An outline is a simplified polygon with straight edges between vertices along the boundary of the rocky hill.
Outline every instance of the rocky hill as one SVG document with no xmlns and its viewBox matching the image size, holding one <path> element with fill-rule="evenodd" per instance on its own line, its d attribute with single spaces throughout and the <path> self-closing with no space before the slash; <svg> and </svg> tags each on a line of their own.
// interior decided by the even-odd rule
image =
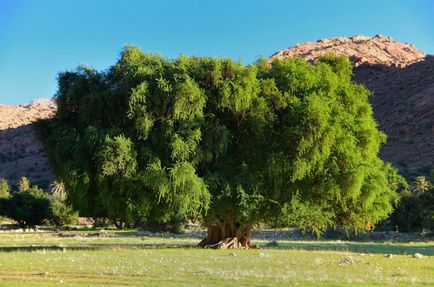
<svg viewBox="0 0 434 287">
<path fill-rule="evenodd" d="M 354 80 L 367 86 L 375 94 L 371 99 L 375 115 L 380 127 L 388 136 L 388 142 L 382 149 L 380 155 L 384 160 L 391 162 L 407 175 L 425 173 L 434 166 L 434 57 L 428 56 L 411 45 L 395 41 L 388 37 L 378 35 L 371 38 L 363 36 L 357 36 L 349 38 L 332 38 L 301 44 L 278 52 L 271 56 L 270 61 L 277 58 L 298 56 L 303 57 L 310 61 L 321 55 L 332 53 L 348 56 L 354 65 Z M 35 100 L 30 105 L 8 106 L 0 105 L 0 177 L 5 178 L 12 184 L 16 183 L 20 176 L 25 176 L 35 183 L 49 183 L 54 179 L 49 167 L 41 145 L 36 139 L 31 126 L 31 122 L 39 118 L 47 118 L 52 116 L 56 109 L 54 104 L 48 100 Z"/>
<path fill-rule="evenodd" d="M 298 56 L 310 61 L 321 55 L 332 53 L 348 56 L 350 60 L 354 65 L 354 80 L 367 86 L 375 95 L 371 98 L 375 116 L 379 124 L 379 128 L 388 135 L 388 142 L 382 149 L 380 155 L 384 160 L 391 162 L 407 175 L 422 173 L 427 173 L 429 169 L 434 167 L 434 58 L 418 50 L 412 45 L 395 41 L 389 37 L 377 35 L 373 37 L 357 36 L 349 38 L 332 38 L 296 45 L 295 47 L 282 50 L 270 56 L 270 61 L 277 58 L 281 58 Z"/>
<path fill-rule="evenodd" d="M 53 180 L 53 176 L 48 165 L 42 146 L 36 138 L 32 129 L 31 123 L 38 119 L 51 117 L 55 111 L 55 106 L 50 100 L 37 100 L 28 105 L 9 106 L 5 105 L 0 105 L 0 178 L 4 178 L 8 180 L 10 184 L 16 184 L 21 176 L 29 178 L 32 183 L 47 184 Z"/>
<path fill-rule="evenodd" d="M 355 67 L 365 64 L 376 65 L 383 65 L 389 67 L 405 67 L 413 63 L 423 60 L 426 56 L 426 54 L 416 49 L 413 45 L 394 41 L 392 38 L 381 35 L 377 35 L 371 38 L 364 36 L 356 36 L 348 38 L 339 37 L 337 38 L 322 39 L 315 42 L 309 42 L 301 44 L 297 44 L 295 47 L 282 50 L 270 56 L 270 59 L 291 57 L 298 56 L 302 57 L 308 60 L 312 60 L 319 56 L 331 53 L 348 56 L 350 60 L 354 63 Z"/>
</svg>

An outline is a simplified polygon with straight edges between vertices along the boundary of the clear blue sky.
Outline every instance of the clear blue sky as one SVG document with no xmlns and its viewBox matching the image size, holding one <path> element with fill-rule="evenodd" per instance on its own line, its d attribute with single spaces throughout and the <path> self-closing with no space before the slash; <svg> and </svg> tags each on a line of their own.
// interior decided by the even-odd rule
<svg viewBox="0 0 434 287">
<path fill-rule="evenodd" d="M 56 78 L 58 72 L 74 68 L 80 64 L 89 65 L 99 69 L 106 69 L 116 61 L 120 51 L 125 44 L 137 45 L 147 52 L 159 53 L 171 59 L 179 54 L 229 57 L 247 64 L 251 63 L 260 56 L 266 57 L 279 50 L 302 42 L 337 36 L 367 35 L 384 34 L 400 41 L 409 42 L 429 54 L 434 54 L 434 1 L 428 0 L 292 0 L 187 0 L 179 1 L 157 0 L 151 1 L 135 0 L 0 0 L 0 104 L 18 104 L 27 103 L 36 98 L 51 97 L 56 93 Z"/>
</svg>

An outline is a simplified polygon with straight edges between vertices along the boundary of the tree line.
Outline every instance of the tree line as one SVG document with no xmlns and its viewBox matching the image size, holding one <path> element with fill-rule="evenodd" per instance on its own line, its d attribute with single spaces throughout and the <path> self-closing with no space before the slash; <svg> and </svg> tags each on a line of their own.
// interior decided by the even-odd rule
<svg viewBox="0 0 434 287">
<path fill-rule="evenodd" d="M 32 185 L 27 178 L 22 177 L 16 187 L 11 188 L 5 179 L 0 178 L 0 216 L 6 217 L 15 221 L 19 227 L 23 229 L 34 228 L 38 225 L 49 224 L 59 227 L 71 224 L 76 224 L 78 220 L 78 212 L 73 210 L 66 201 L 66 193 L 62 184 L 58 182 L 53 182 L 51 192 L 47 192 L 36 185 Z"/>
</svg>

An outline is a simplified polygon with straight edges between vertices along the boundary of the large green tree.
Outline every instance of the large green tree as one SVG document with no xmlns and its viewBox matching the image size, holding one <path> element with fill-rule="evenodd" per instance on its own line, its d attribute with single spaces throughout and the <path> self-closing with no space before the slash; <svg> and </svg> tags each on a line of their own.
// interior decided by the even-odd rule
<svg viewBox="0 0 434 287">
<path fill-rule="evenodd" d="M 369 90 L 351 81 L 351 65 L 347 59 L 330 55 L 311 63 L 298 59 L 275 60 L 271 64 L 263 60 L 246 67 L 231 60 L 182 56 L 172 61 L 160 56 L 145 54 L 135 47 L 126 47 L 115 65 L 102 73 L 86 67 L 59 74 L 59 90 L 55 98 L 59 109 L 52 120 L 38 122 L 37 127 L 58 177 L 64 182 L 72 205 L 86 215 L 107 216 L 120 227 L 152 222 L 163 223 L 173 218 L 201 218 L 209 232 L 201 245 L 220 247 L 250 247 L 250 230 L 256 223 L 266 222 L 299 227 L 319 233 L 333 225 L 360 227 L 387 217 L 397 197 L 395 191 L 400 178 L 392 167 L 378 158 L 378 150 L 386 138 L 377 128 L 368 99 Z"/>
</svg>

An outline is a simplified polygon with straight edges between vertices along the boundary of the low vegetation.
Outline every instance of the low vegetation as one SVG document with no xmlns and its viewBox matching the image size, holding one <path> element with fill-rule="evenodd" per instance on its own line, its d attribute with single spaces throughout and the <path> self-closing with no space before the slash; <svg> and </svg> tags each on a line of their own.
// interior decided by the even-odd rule
<svg viewBox="0 0 434 287">
<path fill-rule="evenodd" d="M 407 232 L 434 232 L 434 185 L 423 176 L 417 176 L 410 190 L 405 190 L 400 193 L 400 199 L 399 203 L 390 217 L 388 221 L 389 223 L 389 229 L 395 229 L 396 231 Z M 434 179 L 434 169 L 432 172 L 432 179 Z"/>
<path fill-rule="evenodd" d="M 24 230 L 30 228 L 35 229 L 37 225 L 50 224 L 54 225 L 58 227 L 77 223 L 78 217 L 78 213 L 69 206 L 66 201 L 66 194 L 55 191 L 50 194 L 46 192 L 42 189 L 35 185 L 31 185 L 30 181 L 26 178 L 22 177 L 16 189 L 11 190 L 8 184 L 4 179 L 0 179 L 0 215 L 13 220 L 17 223 L 18 227 Z"/>
<path fill-rule="evenodd" d="M 95 231 L 77 231 L 57 233 L 43 232 L 23 234 L 7 233 L 0 233 L 0 286 L 58 286 L 62 284 L 66 286 L 250 286 L 353 286 L 429 286 L 434 284 L 434 242 L 411 243 L 369 242 L 364 243 L 319 241 L 293 241 L 279 240 L 271 247 L 267 247 L 269 241 L 256 238 L 255 242 L 263 248 L 258 250 L 214 250 L 194 248 L 201 239 L 197 237 L 166 235 L 158 235 L 136 231 L 120 232 L 111 232 L 99 231 L 100 236 L 95 236 Z M 420 253 L 423 258 L 413 258 L 414 253 Z"/>
</svg>

